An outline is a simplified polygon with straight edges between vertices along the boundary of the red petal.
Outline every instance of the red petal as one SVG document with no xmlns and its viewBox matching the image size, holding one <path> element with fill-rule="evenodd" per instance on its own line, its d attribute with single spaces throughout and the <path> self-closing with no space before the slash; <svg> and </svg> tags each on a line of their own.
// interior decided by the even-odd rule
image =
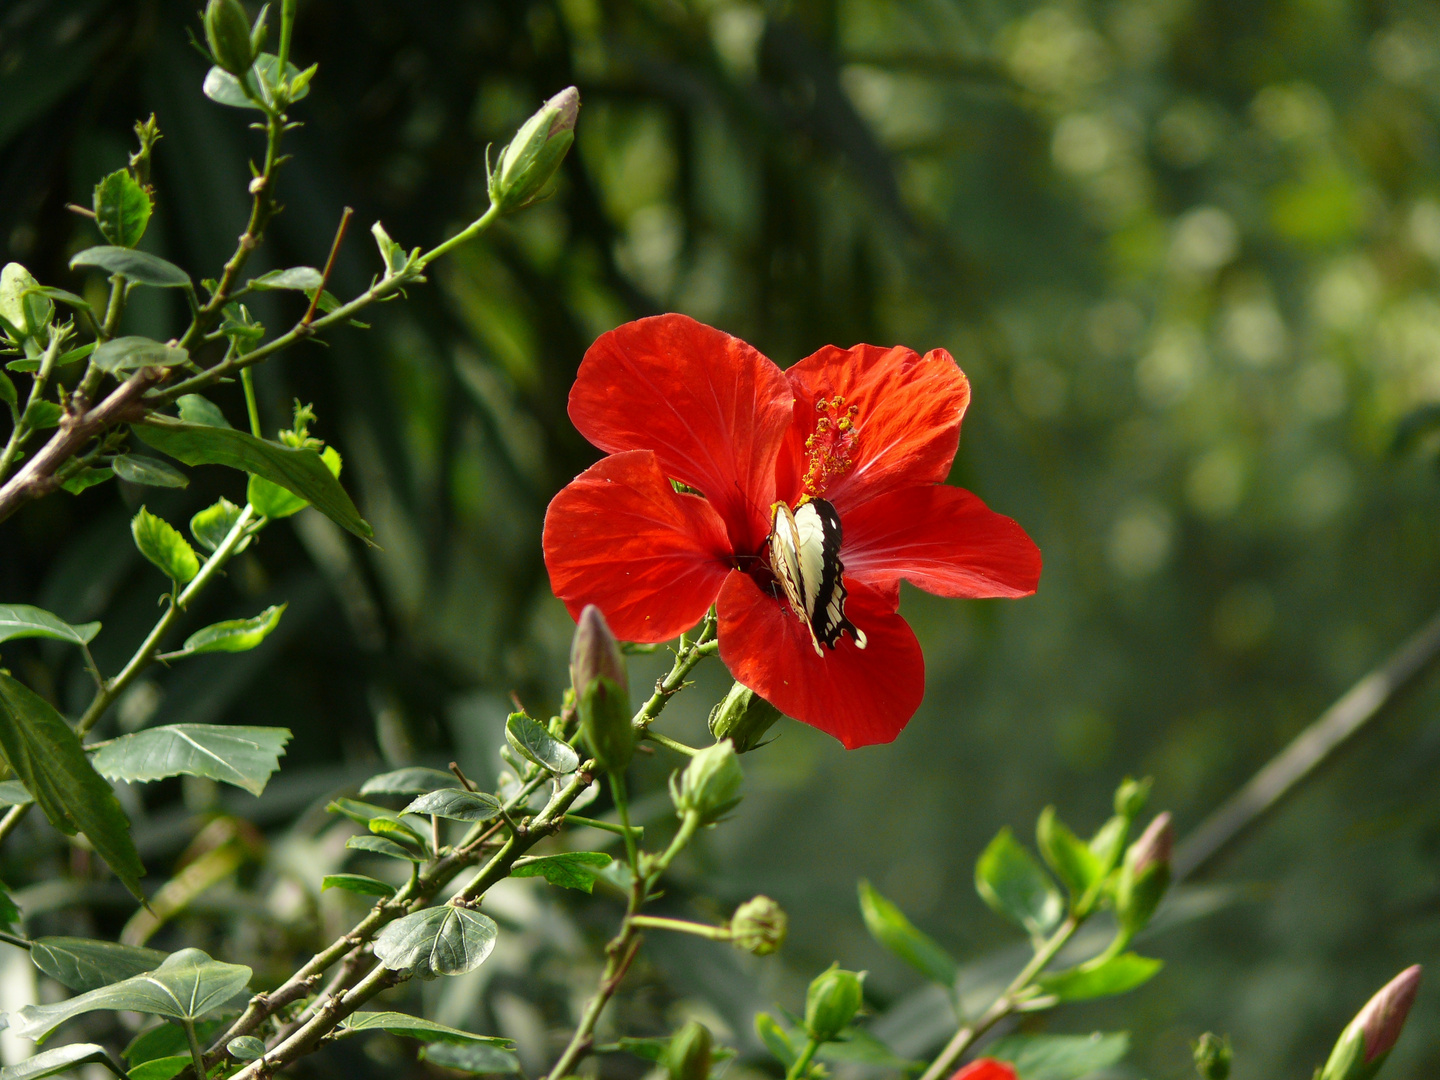
<svg viewBox="0 0 1440 1080">
<path fill-rule="evenodd" d="M 868 636 L 867 648 L 861 651 L 847 635 L 822 657 L 816 654 L 808 630 L 787 604 L 764 591 L 746 574 L 736 571 L 725 582 L 718 601 L 720 655 L 734 677 L 790 716 L 825 731 L 850 748 L 893 741 L 917 709 L 924 694 L 924 665 L 921 650 L 910 627 L 879 594 L 861 584 L 851 588 L 846 614 Z"/>
<path fill-rule="evenodd" d="M 1010 1064 L 991 1058 L 982 1058 L 968 1064 L 952 1075 L 951 1080 L 1017 1080 L 1017 1074 Z"/>
<path fill-rule="evenodd" d="M 892 587 L 902 578 L 929 592 L 948 597 L 1020 597 L 1035 593 L 1041 571 L 1041 555 L 1035 544 L 1015 521 L 991 510 L 975 495 L 960 488 L 933 485 L 888 492 L 851 510 L 843 519 L 842 557 L 846 582 L 861 582 L 877 588 Z"/>
<path fill-rule="evenodd" d="M 754 554 L 769 532 L 769 509 L 774 500 L 774 461 L 793 413 L 791 388 L 780 369 L 745 342 L 677 313 L 627 323 L 601 336 L 587 351 L 570 394 L 569 415 L 579 431 L 593 444 L 610 453 L 640 449 L 656 451 L 663 473 L 701 491 L 729 526 L 734 550 Z"/>
<path fill-rule="evenodd" d="M 794 365 L 786 372 L 796 395 L 794 418 L 778 468 L 778 492 L 792 502 L 804 492 L 801 485 L 808 463 L 804 441 L 815 431 L 817 399 L 843 395 L 846 405 L 859 406 L 853 420 L 859 438 L 852 469 L 831 481 L 823 493 L 842 512 L 888 490 L 942 482 L 948 475 L 958 446 L 960 425 L 970 397 L 969 382 L 945 349 L 932 350 L 922 358 L 911 349 L 861 345 L 845 350 L 831 345 Z"/>
<path fill-rule="evenodd" d="M 697 623 L 715 600 L 732 561 L 724 523 L 704 499 L 675 491 L 651 451 L 636 451 L 607 457 L 575 479 L 553 498 L 547 510 L 543 536 L 544 557 L 553 590 L 575 618 L 588 602 L 598 606 L 618 638 L 639 642 L 667 641 Z"/>
</svg>

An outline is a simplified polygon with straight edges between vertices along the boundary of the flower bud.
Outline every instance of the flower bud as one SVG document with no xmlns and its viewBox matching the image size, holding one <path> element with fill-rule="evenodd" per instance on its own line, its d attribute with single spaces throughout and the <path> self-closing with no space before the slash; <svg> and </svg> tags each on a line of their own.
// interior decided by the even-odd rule
<svg viewBox="0 0 1440 1080">
<path fill-rule="evenodd" d="M 1193 1045 L 1194 1062 L 1198 1073 L 1203 1080 L 1228 1080 L 1231 1067 L 1232 1054 L 1229 1037 L 1221 1037 L 1208 1032 L 1201 1035 Z"/>
<path fill-rule="evenodd" d="M 1017 1080 L 1018 1075 L 1011 1064 L 992 1058 L 980 1058 L 962 1067 L 952 1075 L 951 1080 Z"/>
<path fill-rule="evenodd" d="M 698 1021 L 690 1020 L 673 1036 L 664 1058 L 664 1064 L 671 1080 L 708 1080 L 712 1062 L 712 1037 L 710 1031 Z"/>
<path fill-rule="evenodd" d="M 1132 936 L 1146 925 L 1169 885 L 1171 876 L 1170 861 L 1174 843 L 1174 831 L 1169 811 L 1157 816 L 1127 851 L 1117 887 L 1115 904 L 1117 916 L 1125 933 Z"/>
<path fill-rule="evenodd" d="M 203 15 L 204 32 L 211 52 L 218 66 L 231 75 L 242 78 L 255 62 L 249 21 L 239 0 L 209 0 Z"/>
<path fill-rule="evenodd" d="M 712 711 L 709 718 L 709 729 L 715 740 L 730 739 L 737 753 L 743 753 L 755 748 L 765 733 L 782 715 L 779 709 L 739 682 L 735 682 L 725 698 Z"/>
<path fill-rule="evenodd" d="M 863 1002 L 862 983 L 865 973 L 848 972 L 833 965 L 813 980 L 808 989 L 804 1024 L 808 1034 L 819 1042 L 831 1041 L 857 1014 Z"/>
<path fill-rule="evenodd" d="M 635 734 L 632 724 L 626 668 L 618 643 L 598 607 L 588 604 L 581 613 L 572 643 L 571 672 L 582 733 L 593 756 L 601 767 L 611 772 L 624 770 L 633 755 Z"/>
<path fill-rule="evenodd" d="M 743 774 L 730 740 L 724 740 L 700 751 L 691 759 L 682 773 L 673 773 L 670 779 L 671 794 L 678 816 L 697 815 L 701 824 L 712 824 L 740 802 Z"/>
<path fill-rule="evenodd" d="M 1149 778 L 1138 781 L 1128 777 L 1118 786 L 1114 799 L 1114 810 L 1117 815 L 1133 819 L 1141 813 L 1148 798 L 1153 781 Z"/>
<path fill-rule="evenodd" d="M 492 201 L 506 211 L 520 208 L 544 197 L 543 189 L 555 173 L 573 141 L 580 100 L 578 90 L 572 85 L 550 99 L 520 128 L 512 140 L 501 152 L 489 177 L 489 193 Z"/>
<path fill-rule="evenodd" d="M 788 928 L 788 917 L 777 902 L 761 894 L 740 905 L 736 910 L 729 924 L 732 943 L 738 948 L 758 956 L 768 955 L 778 950 L 784 943 Z"/>
<path fill-rule="evenodd" d="M 1319 1076 L 1319 1080 L 1368 1080 L 1376 1074 L 1398 1039 L 1418 990 L 1422 968 L 1416 964 L 1402 972 L 1376 993 L 1344 1030 Z"/>
</svg>

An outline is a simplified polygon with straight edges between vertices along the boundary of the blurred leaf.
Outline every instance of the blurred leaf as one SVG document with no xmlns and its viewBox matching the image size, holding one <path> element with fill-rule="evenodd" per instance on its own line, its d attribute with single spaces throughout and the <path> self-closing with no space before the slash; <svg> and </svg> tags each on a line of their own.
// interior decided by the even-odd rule
<svg viewBox="0 0 1440 1080">
<path fill-rule="evenodd" d="M 185 1057 L 188 1063 L 188 1042 L 183 1027 L 174 1021 L 165 1020 L 136 1035 L 121 1053 L 124 1059 L 133 1067 L 142 1063 L 180 1055 Z M 199 1021 L 195 1025 L 197 1036 L 203 1045 L 212 1040 L 221 1030 L 221 1020 Z"/>
<path fill-rule="evenodd" d="M 155 255 L 118 246 L 96 246 L 84 250 L 72 257 L 69 264 L 72 269 L 80 267 L 96 267 L 112 274 L 120 274 L 132 283 L 161 287 L 191 287 L 190 277 L 181 268 Z"/>
<path fill-rule="evenodd" d="M 16 638 L 46 638 L 71 642 L 78 645 L 90 643 L 101 628 L 101 624 L 97 622 L 74 625 L 65 622 L 49 612 L 29 605 L 0 605 L 0 642 Z"/>
<path fill-rule="evenodd" d="M 190 530 L 197 542 L 208 551 L 215 551 L 234 527 L 241 514 L 241 508 L 222 497 L 219 501 L 193 515 L 190 524 Z"/>
<path fill-rule="evenodd" d="M 1053 994 L 1063 1001 L 1076 1001 L 1121 994 L 1141 986 L 1155 975 L 1163 965 L 1162 961 L 1127 951 L 1093 967 L 1085 965 L 1040 977 L 1037 981 L 1046 993 Z"/>
<path fill-rule="evenodd" d="M 177 775 L 192 775 L 229 783 L 258 796 L 279 766 L 278 760 L 291 736 L 289 729 L 224 725 L 176 724 L 120 736 L 93 754 L 94 769 L 112 780 L 146 782 Z"/>
<path fill-rule="evenodd" d="M 322 891 L 332 888 L 339 888 L 345 891 L 363 895 L 389 897 L 395 895 L 396 889 L 387 883 L 367 876 L 355 874 L 334 874 L 323 877 L 321 884 Z"/>
<path fill-rule="evenodd" d="M 453 820 L 468 821 L 485 821 L 499 816 L 502 805 L 496 797 L 482 792 L 472 792 L 457 788 L 447 788 L 428 793 L 417 798 L 404 808 L 403 813 L 433 815 Z"/>
<path fill-rule="evenodd" d="M 132 1067 L 128 1074 L 129 1080 L 171 1080 L 191 1066 L 192 1060 L 188 1052 L 184 1053 L 151 1059 Z"/>
<path fill-rule="evenodd" d="M 143 556 L 179 585 L 187 583 L 199 572 L 199 558 L 182 535 L 164 520 L 150 513 L 143 505 L 132 520 L 131 531 L 137 548 Z"/>
<path fill-rule="evenodd" d="M 1043 936 L 1057 925 L 1064 912 L 1064 902 L 1043 869 L 1024 847 L 1016 842 L 1010 828 L 1002 829 L 987 847 L 978 860 L 975 873 L 977 892 L 993 910 L 1023 927 L 1034 937 Z"/>
<path fill-rule="evenodd" d="M 1022 1080 L 1077 1080 L 1118 1064 L 1130 1050 L 1128 1033 L 1096 1033 L 1089 1035 L 1007 1035 L 985 1047 L 985 1056 L 1012 1063 Z"/>
<path fill-rule="evenodd" d="M 385 926 L 375 938 L 374 955 L 390 970 L 413 971 L 417 976 L 462 974 L 480 966 L 493 949 L 498 930 L 492 919 L 478 912 L 448 904 L 415 912 Z"/>
<path fill-rule="evenodd" d="M 672 1043 L 672 1037 L 621 1037 L 614 1043 L 594 1047 L 596 1053 L 626 1052 L 657 1064 L 662 1063 Z M 712 1064 L 719 1064 L 736 1057 L 736 1051 L 730 1047 L 716 1046 L 712 1050 Z"/>
<path fill-rule="evenodd" d="M 121 479 L 135 484 L 160 487 L 183 488 L 189 485 L 189 479 L 176 468 L 161 460 L 141 455 L 123 454 L 111 459 L 110 465 L 115 474 Z"/>
<path fill-rule="evenodd" d="M 34 401 L 25 411 L 24 416 L 25 422 L 31 427 L 37 430 L 43 430 L 57 426 L 64 415 L 64 411 L 62 407 L 54 402 L 46 401 Z"/>
<path fill-rule="evenodd" d="M 260 276 L 247 283 L 248 288 L 262 291 L 267 290 L 296 290 L 303 291 L 317 288 L 321 286 L 323 278 L 319 270 L 305 265 L 286 269 L 274 270 Z"/>
<path fill-rule="evenodd" d="M 23 295 L 35 294 L 56 301 L 62 302 L 75 309 L 83 311 L 93 318 L 95 313 L 91 304 L 82 297 L 70 291 L 56 287 L 37 285 L 24 290 Z M 69 351 L 56 359 L 56 366 L 61 366 L 79 359 L 93 351 L 97 343 L 93 342 Z"/>
<path fill-rule="evenodd" d="M 147 444 L 189 465 L 220 464 L 259 475 L 311 503 L 342 527 L 364 540 L 373 536 L 373 530 L 359 515 L 353 503 L 320 455 L 307 448 L 293 448 L 256 438 L 244 432 L 152 416 L 146 422 L 133 425 L 133 430 Z"/>
<path fill-rule="evenodd" d="M 206 74 L 202 88 L 204 94 L 216 103 L 233 107 L 261 110 L 261 106 L 248 95 L 237 78 L 220 68 L 212 66 Z M 268 87 L 276 84 L 279 67 L 278 55 L 263 52 L 257 59 L 248 78 L 258 78 Z M 308 95 L 308 78 L 298 81 L 298 88 L 292 99 L 298 101 Z M 286 63 L 285 78 L 295 81 L 302 73 L 293 63 Z"/>
<path fill-rule="evenodd" d="M 33 798 L 23 784 L 14 780 L 0 781 L 0 805 L 14 806 L 27 804 L 33 802 Z"/>
<path fill-rule="evenodd" d="M 430 1043 L 421 1049 L 419 1057 L 435 1066 L 475 1074 L 502 1074 L 519 1073 L 521 1069 L 519 1060 L 513 1052 L 494 1045 L 482 1043 L 455 1044 L 451 1043 Z"/>
<path fill-rule="evenodd" d="M 96 223 L 101 233 L 111 244 L 126 248 L 134 248 L 143 236 L 152 212 L 152 203 L 149 195 L 125 168 L 103 177 L 94 189 L 93 202 Z"/>
<path fill-rule="evenodd" d="M 10 406 L 18 406 L 18 393 L 12 380 L 2 372 L 0 372 L 0 401 Z"/>
<path fill-rule="evenodd" d="M 388 839 L 373 835 L 362 835 L 349 838 L 345 846 L 350 849 L 365 851 L 410 862 L 423 861 L 424 856 L 406 848 Z"/>
<path fill-rule="evenodd" d="M 201 629 L 188 637 L 180 651 L 172 656 L 177 657 L 219 652 L 235 653 L 248 651 L 258 646 L 277 626 L 288 604 L 271 605 L 257 616 L 248 619 L 226 620 Z M 281 729 L 248 729 L 253 730 L 285 730 Z"/>
<path fill-rule="evenodd" d="M 113 470 L 107 467 L 102 469 L 86 468 L 67 479 L 61 485 L 64 490 L 73 495 L 77 495 L 91 487 L 111 479 L 114 475 Z"/>
<path fill-rule="evenodd" d="M 176 402 L 181 420 L 188 423 L 227 428 L 232 427 L 218 407 L 206 398 L 197 394 L 186 394 L 178 398 Z"/>
<path fill-rule="evenodd" d="M 111 1057 L 104 1047 L 90 1043 L 75 1043 L 42 1052 L 17 1064 L 0 1068 L 0 1080 L 37 1080 L 60 1073 L 69 1072 L 83 1065 L 96 1064 L 101 1065 L 123 1078 L 126 1074 Z"/>
<path fill-rule="evenodd" d="M 569 852 L 551 855 L 517 859 L 510 875 L 517 878 L 541 876 L 550 884 L 583 891 L 587 893 L 592 892 L 596 874 L 613 862 L 609 855 L 597 852 Z"/>
<path fill-rule="evenodd" d="M 0 882 L 0 928 L 14 929 L 21 919 L 21 912 L 7 889 Z"/>
<path fill-rule="evenodd" d="M 359 794 L 364 795 L 382 794 L 397 795 L 419 794 L 450 786 L 456 781 L 453 774 L 435 769 L 420 767 L 409 767 L 371 777 L 360 787 Z"/>
<path fill-rule="evenodd" d="M 113 984 L 158 967 L 169 955 L 157 950 L 108 942 L 96 939 L 63 936 L 34 939 L 30 952 L 30 959 L 38 969 L 70 990 L 84 992 Z"/>
<path fill-rule="evenodd" d="M 794 1065 L 798 1055 L 785 1031 L 770 1015 L 762 1012 L 756 1014 L 754 1021 L 755 1032 L 773 1056 L 777 1058 L 787 1070 Z"/>
<path fill-rule="evenodd" d="M 232 1058 L 247 1062 L 257 1060 L 263 1057 L 266 1051 L 264 1040 L 254 1036 L 239 1036 L 227 1042 L 226 1049 Z"/>
<path fill-rule="evenodd" d="M 145 871 L 130 834 L 130 823 L 109 785 L 93 770 L 77 735 L 53 707 L 9 675 L 0 671 L 0 748 L 14 773 L 18 776 L 52 824 L 68 837 L 81 832 L 134 896 L 142 897 L 138 881 Z"/>
<path fill-rule="evenodd" d="M 185 349 L 171 347 L 143 336 L 126 336 L 113 339 L 100 344 L 93 353 L 92 362 L 100 369 L 113 373 L 132 370 L 147 366 L 181 366 L 189 360 L 188 353 Z"/>
<path fill-rule="evenodd" d="M 357 1011 L 344 1021 L 342 1030 L 357 1032 L 379 1030 L 423 1041 L 488 1046 L 500 1048 L 513 1048 L 514 1042 L 508 1038 L 478 1035 L 404 1013 L 387 1011 Z M 441 908 L 429 910 L 445 911 Z"/>
<path fill-rule="evenodd" d="M 1058 817 L 1054 807 L 1048 805 L 1040 815 L 1037 825 L 1037 843 L 1042 856 L 1073 897 L 1079 898 L 1088 890 L 1103 870 L 1101 862 L 1086 844 L 1079 839 Z"/>
<path fill-rule="evenodd" d="M 367 826 L 372 819 L 385 818 L 398 822 L 398 816 L 392 811 L 376 805 L 344 797 L 333 799 L 325 809 L 331 813 L 341 814 L 357 824 Z"/>
<path fill-rule="evenodd" d="M 867 928 L 876 941 L 931 980 L 949 989 L 954 987 L 958 971 L 956 963 L 946 950 L 912 924 L 896 906 L 872 888 L 866 880 L 859 883 L 860 908 Z"/>
<path fill-rule="evenodd" d="M 505 731 L 507 741 L 517 752 L 530 761 L 554 773 L 563 775 L 574 771 L 579 767 L 580 759 L 576 751 L 569 745 L 553 737 L 545 727 L 523 712 L 514 712 L 508 717 Z"/>
<path fill-rule="evenodd" d="M 825 1043 L 816 1054 L 817 1059 L 839 1064 L 852 1064 L 908 1072 L 922 1067 L 925 1063 L 904 1058 L 898 1055 L 881 1040 L 869 1032 L 855 1028 L 843 1029 L 838 1040 Z"/>
</svg>

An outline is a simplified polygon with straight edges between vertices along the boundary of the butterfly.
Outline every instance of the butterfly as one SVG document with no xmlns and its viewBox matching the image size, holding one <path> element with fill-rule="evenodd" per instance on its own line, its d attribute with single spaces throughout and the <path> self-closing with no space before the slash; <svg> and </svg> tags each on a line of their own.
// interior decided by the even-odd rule
<svg viewBox="0 0 1440 1080">
<path fill-rule="evenodd" d="M 805 622 L 817 654 L 823 657 L 822 643 L 833 651 L 842 632 L 849 632 L 857 648 L 865 649 L 868 638 L 845 615 L 846 589 L 843 580 L 843 567 L 839 555 L 842 539 L 842 528 L 839 516 L 833 505 L 825 499 L 813 498 L 803 502 L 793 513 L 783 501 L 773 506 L 772 529 L 768 542 L 771 566 L 796 614 Z"/>
</svg>

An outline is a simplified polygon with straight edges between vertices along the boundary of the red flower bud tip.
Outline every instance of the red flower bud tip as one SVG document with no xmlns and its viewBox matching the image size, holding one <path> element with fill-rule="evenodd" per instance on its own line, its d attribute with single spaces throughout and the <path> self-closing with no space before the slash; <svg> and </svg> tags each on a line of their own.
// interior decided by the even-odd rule
<svg viewBox="0 0 1440 1080">
<path fill-rule="evenodd" d="M 1417 993 L 1421 979 L 1422 970 L 1420 965 L 1415 965 L 1403 971 L 1376 993 L 1352 1022 L 1362 1033 L 1364 1044 L 1364 1062 L 1368 1064 L 1390 1051 L 1397 1042 Z"/>
<path fill-rule="evenodd" d="M 557 114 L 553 120 L 548 133 L 551 138 L 564 131 L 571 131 L 575 129 L 580 105 L 580 97 L 577 87 L 570 86 L 546 101 L 541 110 L 557 109 Z"/>
<path fill-rule="evenodd" d="M 991 1058 L 982 1058 L 965 1065 L 952 1076 L 950 1080 L 1018 1080 L 1017 1073 L 1010 1064 Z"/>
<path fill-rule="evenodd" d="M 1175 837 L 1171 814 L 1167 811 L 1156 816 L 1135 844 L 1135 875 L 1139 875 L 1152 866 L 1169 863 L 1172 855 Z"/>
</svg>

